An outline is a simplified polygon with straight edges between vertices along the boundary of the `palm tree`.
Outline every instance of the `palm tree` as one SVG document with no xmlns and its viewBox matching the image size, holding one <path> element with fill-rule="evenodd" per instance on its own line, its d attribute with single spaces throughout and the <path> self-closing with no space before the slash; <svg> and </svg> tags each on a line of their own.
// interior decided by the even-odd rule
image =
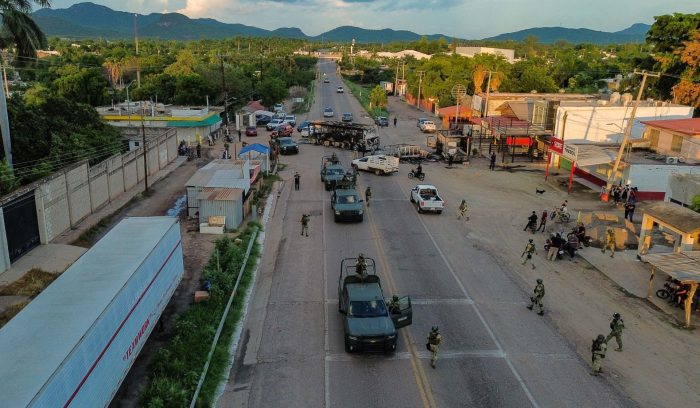
<svg viewBox="0 0 700 408">
<path fill-rule="evenodd" d="M 15 45 L 18 55 L 26 57 L 34 57 L 36 54 L 36 50 L 46 44 L 46 38 L 44 34 L 36 23 L 31 17 L 32 9 L 32 5 L 35 4 L 41 7 L 51 7 L 50 0 L 0 0 L 0 13 L 1 17 L 0 38 L 0 47 L 4 48 Z"/>
</svg>

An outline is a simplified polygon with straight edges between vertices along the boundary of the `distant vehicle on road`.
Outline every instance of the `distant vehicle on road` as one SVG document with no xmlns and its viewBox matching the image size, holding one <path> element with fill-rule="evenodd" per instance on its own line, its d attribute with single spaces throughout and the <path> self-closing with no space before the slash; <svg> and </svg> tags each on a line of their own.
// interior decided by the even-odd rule
<svg viewBox="0 0 700 408">
<path fill-rule="evenodd" d="M 267 130 L 270 131 L 271 131 L 277 127 L 284 123 L 283 119 L 279 118 L 275 118 L 270 121 L 265 125 Z"/>
<path fill-rule="evenodd" d="M 336 92 L 339 93 L 344 93 L 344 90 L 342 86 L 338 86 Z"/>
<path fill-rule="evenodd" d="M 328 78 L 326 78 L 328 77 L 324 78 L 323 82 L 325 83 L 329 83 L 330 82 Z"/>
<path fill-rule="evenodd" d="M 346 112 L 347 113 L 343 113 L 342 120 L 344 122 L 348 123 L 353 121 L 353 117 L 352 113 Z"/>
<path fill-rule="evenodd" d="M 266 125 L 273 119 L 272 116 L 262 115 L 258 115 L 260 116 L 256 116 L 256 125 L 259 126 L 264 126 Z"/>
<path fill-rule="evenodd" d="M 337 182 L 331 196 L 331 207 L 334 213 L 334 220 L 335 222 L 348 220 L 362 222 L 364 212 L 363 201 L 355 187 L 355 183 L 352 178 L 348 178 L 347 172 L 343 180 Z"/>
<path fill-rule="evenodd" d="M 327 107 L 324 109 L 323 116 L 323 117 L 327 118 L 334 117 L 334 112 L 332 108 L 331 107 Z"/>
<path fill-rule="evenodd" d="M 440 197 L 437 189 L 434 185 L 420 184 L 414 187 L 411 191 L 410 201 L 416 205 L 419 213 L 423 213 L 427 211 L 434 212 L 441 215 L 445 205 L 444 201 Z"/>
<path fill-rule="evenodd" d="M 286 115 L 284 119 L 284 121 L 288 123 L 292 126 L 295 126 L 296 124 L 296 116 L 294 115 Z"/>
<path fill-rule="evenodd" d="M 378 175 L 395 173 L 399 171 L 399 158 L 385 155 L 373 155 L 356 159 L 352 161 L 352 167 L 358 170 L 373 172 Z"/>
<path fill-rule="evenodd" d="M 310 121 L 308 120 L 306 120 L 297 126 L 297 130 L 298 132 L 302 132 L 303 129 L 308 127 L 310 123 Z"/>
<path fill-rule="evenodd" d="M 422 123 L 423 122 L 429 119 L 425 118 L 419 118 L 417 121 L 417 127 L 419 127 L 419 129 Z"/>
<path fill-rule="evenodd" d="M 337 182 L 341 181 L 346 173 L 344 168 L 335 155 L 322 158 L 322 164 L 320 172 L 321 180 L 324 184 L 325 190 L 328 191 L 332 190 L 335 186 Z"/>
<path fill-rule="evenodd" d="M 434 122 L 429 120 L 425 120 L 420 124 L 419 128 L 425 133 L 432 133 L 436 131 L 436 126 Z"/>
<path fill-rule="evenodd" d="M 282 111 L 284 109 L 284 105 L 282 103 L 278 103 L 276 104 L 275 104 L 273 109 L 275 112 L 278 111 Z"/>
<path fill-rule="evenodd" d="M 381 127 L 388 127 L 389 125 L 388 117 L 380 116 L 375 118 L 375 124 Z"/>
<path fill-rule="evenodd" d="M 248 126 L 245 131 L 245 135 L 248 136 L 252 137 L 253 136 L 257 136 L 257 128 L 254 126 Z"/>
<path fill-rule="evenodd" d="M 286 137 L 291 136 L 293 133 L 294 128 L 290 125 L 285 122 L 279 126 L 274 129 L 270 135 L 271 138 Z"/>
<path fill-rule="evenodd" d="M 295 154 L 299 153 L 299 149 L 297 143 L 290 137 L 281 137 L 277 139 L 277 143 L 280 149 L 280 154 Z"/>
<path fill-rule="evenodd" d="M 372 258 L 346 258 L 341 261 L 341 270 L 338 285 L 338 308 L 343 317 L 345 352 L 395 352 L 397 343 L 397 330 L 412 324 L 412 309 L 410 297 L 406 296 L 398 298 L 398 303 L 390 306 L 385 300 L 379 277 L 376 274 L 375 262 Z"/>
</svg>

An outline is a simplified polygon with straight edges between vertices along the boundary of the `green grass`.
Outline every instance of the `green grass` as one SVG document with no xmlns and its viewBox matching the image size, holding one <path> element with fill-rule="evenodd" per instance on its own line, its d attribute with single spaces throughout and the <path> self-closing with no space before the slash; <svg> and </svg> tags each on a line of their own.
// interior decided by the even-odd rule
<svg viewBox="0 0 700 408">
<path fill-rule="evenodd" d="M 388 117 L 389 115 L 388 111 L 385 108 L 381 109 L 374 108 L 370 110 L 369 106 L 370 104 L 369 96 L 371 91 L 370 87 L 361 85 L 344 78 L 344 81 L 347 87 L 360 103 L 363 107 L 372 117 L 383 116 Z"/>
<path fill-rule="evenodd" d="M 239 237 L 243 240 L 237 245 L 231 237 L 220 238 L 216 243 L 216 248 L 202 274 L 202 280 L 210 279 L 211 284 L 210 297 L 207 301 L 194 304 L 177 317 L 171 340 L 158 351 L 149 369 L 148 382 L 140 394 L 140 406 L 151 407 L 179 407 L 188 406 L 196 388 L 221 317 L 242 265 L 246 250 L 253 233 L 253 228 L 261 228 L 260 224 L 250 223 Z M 225 323 L 197 403 L 198 408 L 212 406 L 216 389 L 224 376 L 228 361 L 228 349 L 234 332 L 242 316 L 244 299 L 252 281 L 254 268 L 259 252 L 258 245 L 254 243 L 229 314 L 225 319 Z"/>
</svg>

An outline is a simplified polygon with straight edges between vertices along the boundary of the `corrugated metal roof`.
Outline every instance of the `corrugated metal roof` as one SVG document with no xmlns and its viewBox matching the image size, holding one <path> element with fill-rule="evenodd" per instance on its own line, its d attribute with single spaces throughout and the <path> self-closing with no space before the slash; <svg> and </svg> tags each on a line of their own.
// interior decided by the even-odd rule
<svg viewBox="0 0 700 408">
<path fill-rule="evenodd" d="M 673 277 L 684 282 L 700 282 L 700 251 L 687 251 L 676 253 L 664 253 L 648 254 L 641 257 L 643 261 L 650 263 Z"/>
<path fill-rule="evenodd" d="M 198 200 L 223 201 L 233 201 L 237 200 L 241 198 L 243 193 L 243 189 L 237 188 L 213 188 L 207 187 L 202 190 L 198 196 Z"/>
<path fill-rule="evenodd" d="M 3 406 L 13 407 L 26 406 L 70 353 L 83 336 L 110 304 L 112 300 L 167 232 L 178 220 L 174 217 L 125 218 L 38 296 L 5 326 L 0 331 L 0 355 L 2 359 L 0 366 L 0 391 Z"/>
<path fill-rule="evenodd" d="M 239 169 L 231 170 L 216 170 L 210 179 L 205 185 L 205 187 L 235 188 L 240 186 L 236 182 L 240 180 L 241 173 Z"/>
<path fill-rule="evenodd" d="M 688 119 L 674 119 L 666 120 L 644 121 L 640 122 L 651 127 L 668 130 L 674 132 L 680 133 L 691 136 L 695 136 L 700 135 L 700 118 L 692 118 Z"/>
<path fill-rule="evenodd" d="M 215 173 L 215 170 L 211 170 L 199 169 L 185 184 L 186 187 L 201 187 L 206 185 Z"/>
</svg>

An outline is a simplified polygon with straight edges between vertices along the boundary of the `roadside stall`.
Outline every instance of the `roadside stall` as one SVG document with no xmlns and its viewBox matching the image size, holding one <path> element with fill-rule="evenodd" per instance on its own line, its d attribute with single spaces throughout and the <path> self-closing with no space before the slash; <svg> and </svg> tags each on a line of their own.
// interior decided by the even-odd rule
<svg viewBox="0 0 700 408">
<path fill-rule="evenodd" d="M 690 286 L 684 302 L 684 307 L 685 327 L 689 329 L 691 318 L 693 299 L 700 283 L 700 251 L 689 251 L 689 252 L 652 254 L 643 256 L 642 260 L 651 264 L 651 275 L 649 281 L 648 296 L 651 296 L 652 284 L 655 273 L 657 269 L 667 274 L 672 278 L 680 282 L 680 284 Z"/>
</svg>

